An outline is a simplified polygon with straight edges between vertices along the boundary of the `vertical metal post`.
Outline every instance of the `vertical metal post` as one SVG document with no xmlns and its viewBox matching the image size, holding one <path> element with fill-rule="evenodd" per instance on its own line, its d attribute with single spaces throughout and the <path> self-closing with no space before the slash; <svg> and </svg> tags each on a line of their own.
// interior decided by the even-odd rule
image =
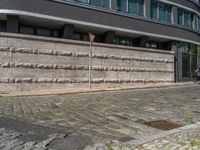
<svg viewBox="0 0 200 150">
<path fill-rule="evenodd" d="M 90 48 L 89 61 L 89 87 L 91 90 L 91 75 L 92 61 L 92 42 L 90 42 Z"/>
</svg>

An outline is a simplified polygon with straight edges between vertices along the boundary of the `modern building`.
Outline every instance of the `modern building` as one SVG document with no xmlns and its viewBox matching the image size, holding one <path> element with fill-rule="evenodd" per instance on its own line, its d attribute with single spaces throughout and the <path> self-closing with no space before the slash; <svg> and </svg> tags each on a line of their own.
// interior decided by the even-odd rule
<svg viewBox="0 0 200 150">
<path fill-rule="evenodd" d="M 200 63 L 200 0 L 27 0 L 0 0 L 0 32 L 7 32 L 51 37 L 77 40 L 88 41 L 88 32 L 91 32 L 96 35 L 95 42 L 139 47 L 143 47 L 153 49 L 159 49 L 167 51 L 175 51 L 175 77 L 176 81 L 187 81 L 192 79 L 192 70 L 196 68 Z"/>
</svg>

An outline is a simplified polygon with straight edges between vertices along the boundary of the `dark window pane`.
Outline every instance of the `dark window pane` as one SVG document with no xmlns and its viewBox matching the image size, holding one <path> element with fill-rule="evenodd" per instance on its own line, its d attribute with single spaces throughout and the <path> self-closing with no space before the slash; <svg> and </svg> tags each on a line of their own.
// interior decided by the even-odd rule
<svg viewBox="0 0 200 150">
<path fill-rule="evenodd" d="M 72 38 L 75 40 L 81 40 L 81 35 L 78 33 L 74 33 Z"/>
<path fill-rule="evenodd" d="M 169 5 L 155 1 L 156 0 L 153 0 L 151 4 L 152 5 L 151 8 L 151 15 L 153 19 L 156 19 L 167 22 L 171 22 L 171 13 L 172 7 Z"/>
<path fill-rule="evenodd" d="M 192 27 L 193 18 L 193 14 L 191 12 L 184 10 L 180 8 L 178 8 L 178 24 L 181 25 L 185 26 Z"/>
<path fill-rule="evenodd" d="M 88 3 L 88 0 L 75 0 L 75 1 L 84 3 Z"/>
<path fill-rule="evenodd" d="M 41 28 L 38 28 L 37 33 L 38 35 L 43 36 L 50 36 L 50 30 Z"/>
<path fill-rule="evenodd" d="M 24 34 L 28 34 L 33 35 L 33 28 L 32 27 L 24 26 L 20 26 L 20 33 Z"/>
<path fill-rule="evenodd" d="M 129 5 L 128 3 L 129 8 L 128 6 L 128 12 L 133 14 L 143 16 L 144 14 L 144 0 L 129 0 Z"/>
<path fill-rule="evenodd" d="M 182 56 L 182 74 L 183 78 L 187 80 L 188 79 L 189 81 L 191 76 L 190 67 L 190 55 L 188 54 L 183 53 Z"/>
<path fill-rule="evenodd" d="M 118 1 L 118 5 L 119 11 L 126 12 L 127 10 L 127 5 L 126 0 L 118 0 L 117 3 Z"/>
<path fill-rule="evenodd" d="M 157 19 L 158 17 L 157 11 L 158 13 L 157 8 L 157 2 L 153 0 L 151 4 L 151 15 L 153 19 Z"/>
</svg>

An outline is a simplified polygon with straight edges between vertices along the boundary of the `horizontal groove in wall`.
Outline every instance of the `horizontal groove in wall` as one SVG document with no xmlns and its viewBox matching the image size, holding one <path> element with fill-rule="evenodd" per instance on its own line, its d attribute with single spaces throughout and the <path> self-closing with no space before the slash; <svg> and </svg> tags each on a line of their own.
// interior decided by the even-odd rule
<svg viewBox="0 0 200 150">
<path fill-rule="evenodd" d="M 36 54 L 36 55 L 40 54 L 45 55 L 62 56 L 77 57 L 89 57 L 89 54 L 87 53 L 83 53 L 67 52 L 51 50 L 45 50 L 31 49 L 23 48 L 5 47 L 0 47 L 0 51 L 4 52 L 19 53 Z M 103 59 L 107 59 L 124 60 L 135 61 L 152 62 L 169 63 L 174 63 L 174 61 L 173 60 L 165 59 L 146 58 L 142 57 L 135 57 L 127 56 L 109 55 L 97 54 L 93 54 L 92 57 L 94 58 Z"/>
<path fill-rule="evenodd" d="M 72 70 L 89 70 L 89 66 L 83 65 L 70 65 L 52 64 L 45 64 L 27 63 L 2 63 L 0 66 L 3 68 L 21 68 L 38 69 L 47 69 L 45 70 L 54 69 Z M 173 73 L 173 70 L 159 69 L 149 69 L 141 68 L 123 67 L 114 67 L 96 66 L 92 66 L 92 68 L 90 69 L 97 71 L 111 71 L 128 72 L 158 72 L 169 73 Z"/>
<path fill-rule="evenodd" d="M 87 83 L 90 81 L 87 79 L 78 79 L 60 78 L 8 78 L 4 79 L 0 79 L 0 83 L 32 83 L 54 83 L 58 84 L 71 83 Z M 138 79 L 130 80 L 112 79 L 92 79 L 92 83 L 157 83 L 174 82 L 171 80 L 152 80 Z"/>
</svg>

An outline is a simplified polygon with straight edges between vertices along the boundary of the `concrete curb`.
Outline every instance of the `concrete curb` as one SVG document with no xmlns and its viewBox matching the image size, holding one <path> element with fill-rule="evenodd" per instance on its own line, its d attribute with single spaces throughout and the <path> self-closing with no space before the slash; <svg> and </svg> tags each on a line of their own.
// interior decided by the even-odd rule
<svg viewBox="0 0 200 150">
<path fill-rule="evenodd" d="M 192 129 L 194 129 L 198 127 L 200 127 L 200 122 L 196 122 L 196 123 L 189 125 L 185 126 L 175 129 L 169 131 L 165 131 L 156 135 L 151 136 L 142 138 L 143 139 L 134 140 L 126 143 L 129 144 L 137 146 L 147 143 L 152 141 L 157 140 L 161 138 L 163 138 L 167 136 L 174 135 L 172 134 L 180 133 L 180 132 Z"/>
<path fill-rule="evenodd" d="M 74 94 L 89 93 L 102 92 L 111 91 L 128 90 L 146 90 L 162 88 L 174 88 L 188 86 L 196 86 L 199 84 L 192 82 L 189 82 L 185 83 L 168 83 L 162 84 L 144 85 L 128 87 L 112 88 L 98 88 L 90 89 L 86 88 L 74 89 L 53 89 L 47 90 L 29 91 L 17 92 L 3 93 L 1 94 L 0 92 L 0 97 L 14 97 L 31 96 L 38 96 L 55 95 L 63 95 Z"/>
</svg>

